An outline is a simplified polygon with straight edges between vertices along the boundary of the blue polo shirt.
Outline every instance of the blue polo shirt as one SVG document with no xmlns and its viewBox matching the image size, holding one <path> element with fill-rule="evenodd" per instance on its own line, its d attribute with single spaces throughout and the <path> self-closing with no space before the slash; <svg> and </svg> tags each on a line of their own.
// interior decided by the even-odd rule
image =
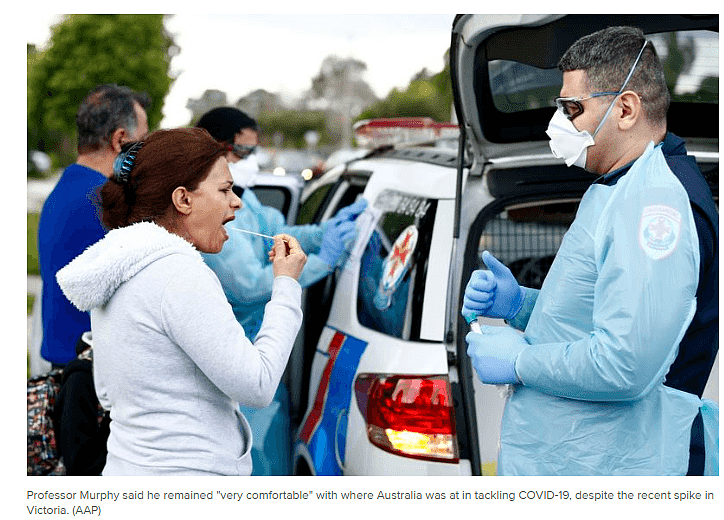
<svg viewBox="0 0 724 520">
<path fill-rule="evenodd" d="M 42 312 L 43 338 L 41 348 L 41 356 L 52 363 L 65 364 L 76 358 L 75 346 L 82 333 L 90 330 L 90 313 L 80 311 L 72 305 L 62 292 L 54 275 L 88 247 L 102 238 L 106 232 L 100 221 L 100 203 L 99 190 L 108 178 L 99 172 L 75 163 L 66 168 L 54 189 L 44 203 L 38 227 L 38 247 L 40 270 L 43 284 L 41 308 Z"/>
<path fill-rule="evenodd" d="M 679 346 L 679 352 L 666 377 L 665 385 L 684 391 L 701 396 L 705 387 L 718 350 L 718 217 L 718 213 L 711 191 L 694 158 L 687 154 L 684 141 L 673 133 L 667 133 L 662 144 L 662 151 L 671 170 L 685 188 L 689 198 L 695 222 L 700 248 L 700 276 L 696 295 L 697 301 L 697 309 L 692 321 Z M 607 185 L 614 185 L 630 168 L 632 163 L 618 170 L 605 175 L 596 181 Z"/>
</svg>

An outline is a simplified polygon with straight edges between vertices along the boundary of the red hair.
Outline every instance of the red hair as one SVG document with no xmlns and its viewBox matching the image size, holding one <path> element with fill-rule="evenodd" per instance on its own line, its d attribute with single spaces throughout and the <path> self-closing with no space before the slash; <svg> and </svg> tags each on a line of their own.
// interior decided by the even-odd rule
<svg viewBox="0 0 724 520">
<path fill-rule="evenodd" d="M 210 136 L 206 130 L 198 128 L 181 128 L 169 130 L 159 130 L 147 136 L 136 156 L 130 175 L 128 184 L 121 184 L 112 178 L 101 189 L 102 221 L 109 230 L 142 221 L 154 221 L 165 214 L 172 203 L 171 195 L 177 187 L 182 186 L 193 192 L 208 175 L 216 161 L 226 153 L 226 148 Z"/>
</svg>

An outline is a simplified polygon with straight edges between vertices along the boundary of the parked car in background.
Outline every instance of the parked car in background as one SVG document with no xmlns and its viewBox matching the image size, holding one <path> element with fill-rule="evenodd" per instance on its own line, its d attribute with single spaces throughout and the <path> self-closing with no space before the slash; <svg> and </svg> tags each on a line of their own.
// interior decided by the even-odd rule
<svg viewBox="0 0 724 520">
<path fill-rule="evenodd" d="M 467 325 L 460 315 L 463 291 L 472 271 L 482 267 L 480 254 L 485 248 L 509 266 L 521 284 L 539 288 L 593 176 L 552 157 L 544 131 L 554 111 L 552 101 L 560 89 L 561 75 L 555 66 L 562 53 L 579 37 L 607 26 L 626 24 L 643 28 L 665 61 L 678 45 L 687 47 L 693 60 L 674 86 L 668 128 L 687 140 L 688 152 L 696 158 L 718 202 L 718 120 L 705 115 L 718 112 L 718 16 L 586 15 L 507 16 L 462 15 L 455 18 L 450 58 L 456 112 L 459 124 L 458 147 L 435 146 L 435 141 L 406 146 L 401 141 L 340 165 L 304 187 L 298 223 L 322 222 L 359 197 L 368 199 L 369 209 L 358 218 L 358 236 L 345 267 L 305 291 L 305 319 L 285 377 L 290 388 L 292 425 L 297 425 L 292 468 L 299 475 L 495 475 L 500 421 L 505 398 L 497 387 L 479 383 L 466 354 Z M 718 367 L 710 380 L 718 381 Z"/>
<path fill-rule="evenodd" d="M 301 201 L 301 194 L 306 182 L 299 174 L 292 174 L 276 175 L 266 172 L 261 172 L 256 176 L 254 185 L 251 188 L 256 196 L 263 205 L 273 207 L 280 211 L 286 218 L 286 222 L 290 225 L 294 225 L 296 221 Z"/>
<path fill-rule="evenodd" d="M 292 175 L 296 175 L 301 177 L 305 180 L 310 180 L 313 176 L 315 171 L 319 171 L 323 164 L 323 160 L 321 156 L 308 150 L 288 149 L 266 149 L 265 151 L 268 155 L 268 160 L 265 156 L 264 164 L 260 162 L 260 167 L 262 171 L 269 172 L 277 176 Z"/>
<path fill-rule="evenodd" d="M 44 152 L 37 150 L 29 150 L 27 154 L 27 173 L 28 177 L 45 177 L 50 173 L 52 164 L 50 157 Z"/>
</svg>

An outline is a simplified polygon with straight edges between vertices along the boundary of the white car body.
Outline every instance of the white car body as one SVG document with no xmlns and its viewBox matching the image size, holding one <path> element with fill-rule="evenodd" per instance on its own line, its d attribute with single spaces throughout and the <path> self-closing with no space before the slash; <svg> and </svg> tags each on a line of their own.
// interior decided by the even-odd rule
<svg viewBox="0 0 724 520">
<path fill-rule="evenodd" d="M 454 199 L 454 170 L 412 162 L 394 160 L 384 164 L 370 164 L 360 161 L 354 165 L 361 169 L 373 168 L 375 172 L 364 190 L 363 196 L 372 206 L 382 190 L 395 190 L 411 196 L 427 198 L 438 198 L 438 216 L 433 233 L 433 246 L 437 253 L 431 260 L 426 286 L 423 319 L 425 326 L 420 334 L 423 342 L 406 341 L 386 335 L 360 325 L 355 304 L 359 273 L 359 247 L 365 235 L 363 230 L 346 265 L 337 278 L 337 287 L 328 320 L 319 341 L 311 372 L 311 388 L 320 388 L 329 357 L 328 348 L 335 334 L 340 333 L 353 339 L 364 338 L 365 345 L 356 367 L 356 373 L 376 372 L 394 374 L 446 374 L 448 370 L 446 352 L 443 342 L 445 305 L 448 281 L 440 272 L 446 273 L 451 258 Z M 394 474 L 407 475 L 448 474 L 471 474 L 468 465 L 441 464 L 392 455 L 367 442 L 366 424 L 352 396 L 347 407 L 339 412 L 347 415 L 347 444 L 355 446 L 354 450 L 347 451 L 343 464 L 338 464 L 340 470 L 347 474 L 383 474 L 395 467 Z M 296 456 L 304 457 L 312 468 L 313 458 L 306 443 L 296 445 Z M 312 393 L 308 405 L 307 421 L 314 410 L 316 396 Z M 335 462 L 340 463 L 339 446 L 335 445 Z M 336 426 L 338 417 L 333 417 Z"/>
<path fill-rule="evenodd" d="M 552 115 L 552 106 L 529 110 L 537 119 L 535 128 L 517 124 L 518 138 L 509 140 L 493 126 L 515 119 L 501 110 L 496 117 L 472 91 L 481 67 L 481 50 L 492 41 L 489 52 L 509 52 L 496 37 L 521 28 L 534 31 L 549 24 L 563 28 L 564 15 L 530 17 L 466 15 L 457 18 L 453 30 L 458 38 L 450 53 L 457 115 L 467 147 L 464 159 L 455 150 L 425 146 L 386 149 L 336 167 L 305 187 L 300 215 L 309 222 L 322 222 L 361 195 L 369 202 L 368 210 L 358 218 L 358 236 L 345 267 L 323 283 L 306 291 L 305 325 L 290 363 L 290 391 L 301 400 L 291 405 L 297 426 L 292 465 L 296 475 L 495 475 L 501 420 L 507 388 L 481 384 L 469 363 L 464 338 L 469 328 L 459 313 L 464 288 L 472 270 L 482 267 L 479 255 L 486 248 L 510 267 L 522 285 L 536 286 L 543 278 L 575 213 L 581 196 L 595 176 L 566 166 L 552 155 L 540 125 Z M 696 135 L 686 139 L 688 152 L 696 158 L 718 201 L 718 137 Z M 649 15 L 626 18 L 652 31 L 671 30 L 680 22 L 688 31 L 705 30 L 718 49 L 718 37 L 706 17 L 680 17 L 675 20 Z M 452 428 L 447 430 L 445 420 L 427 432 L 410 409 L 433 422 L 430 410 L 450 413 Z M 597 24 L 615 21 L 615 14 L 605 20 L 581 15 L 580 32 L 598 30 Z M 716 361 L 704 396 L 718 400 L 718 365 Z M 414 247 L 397 248 L 411 221 L 414 228 Z M 405 274 L 393 285 L 391 262 L 398 261 Z M 558 86 L 545 83 L 540 101 Z M 561 53 L 577 36 L 565 34 L 571 41 L 559 46 Z M 432 399 L 422 391 L 432 388 L 435 393 Z M 386 261 L 374 256 L 386 252 Z"/>
</svg>

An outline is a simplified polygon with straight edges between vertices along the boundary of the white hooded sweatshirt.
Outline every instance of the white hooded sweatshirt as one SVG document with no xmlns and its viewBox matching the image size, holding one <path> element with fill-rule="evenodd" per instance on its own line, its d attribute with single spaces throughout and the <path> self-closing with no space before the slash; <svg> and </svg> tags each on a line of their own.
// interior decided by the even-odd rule
<svg viewBox="0 0 724 520">
<path fill-rule="evenodd" d="M 57 279 L 65 295 L 82 311 L 90 310 L 94 349 L 94 374 L 96 390 L 101 404 L 112 413 L 105 475 L 131 474 L 136 475 L 204 474 L 238 475 L 251 474 L 251 433 L 246 419 L 238 411 L 238 404 L 264 408 L 272 401 L 301 323 L 301 289 L 296 280 L 282 275 L 274 279 L 271 301 L 267 304 L 263 324 L 254 344 L 248 340 L 233 313 L 216 275 L 207 267 L 198 251 L 190 243 L 152 223 L 141 223 L 113 230 L 58 272 Z"/>
</svg>

